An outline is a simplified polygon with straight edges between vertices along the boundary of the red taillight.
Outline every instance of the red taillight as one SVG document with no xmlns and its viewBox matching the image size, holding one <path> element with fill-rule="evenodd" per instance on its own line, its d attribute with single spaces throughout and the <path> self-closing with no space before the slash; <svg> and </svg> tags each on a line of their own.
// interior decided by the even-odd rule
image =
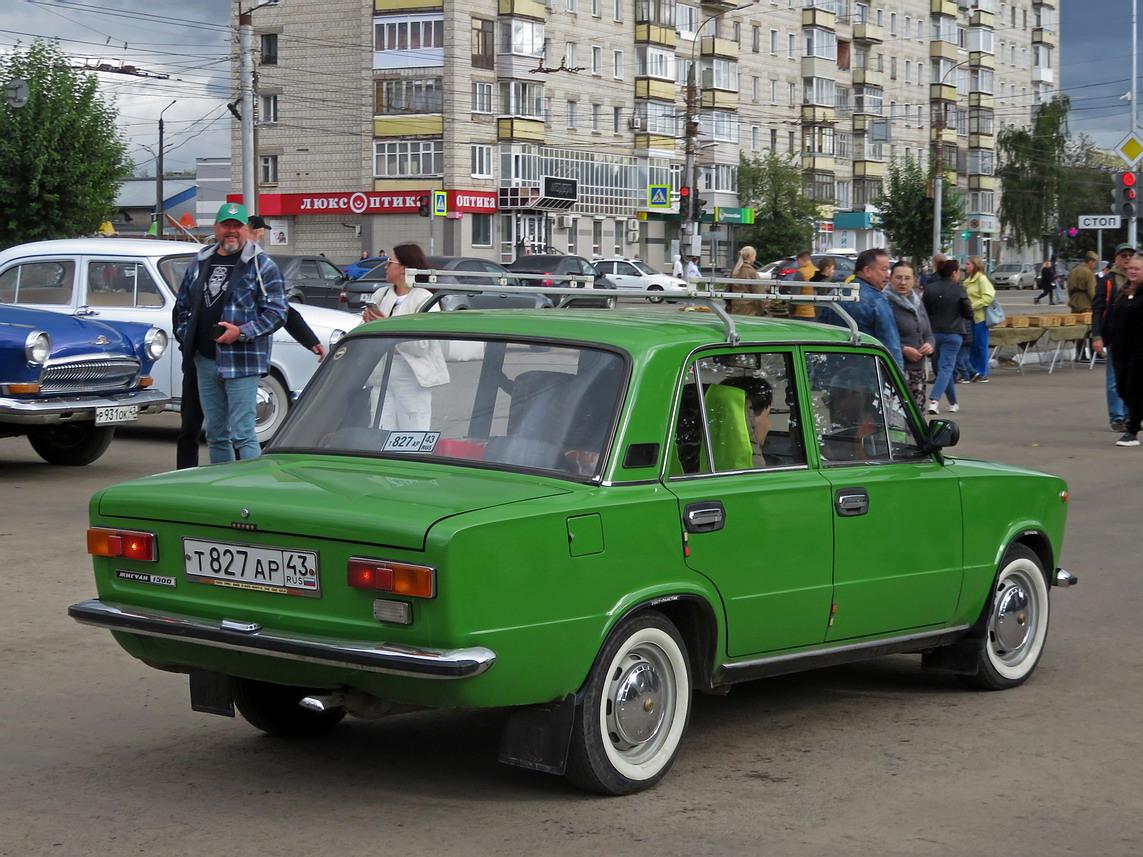
<svg viewBox="0 0 1143 857">
<path fill-rule="evenodd" d="M 88 551 L 91 555 L 151 562 L 157 560 L 157 554 L 154 534 L 143 532 L 118 530 L 101 528 L 90 528 L 87 532 Z"/>
<path fill-rule="evenodd" d="M 347 565 L 347 584 L 353 588 L 414 597 L 431 598 L 435 596 L 435 569 L 425 566 L 360 557 L 351 557 Z"/>
<path fill-rule="evenodd" d="M 348 296 L 346 288 L 342 288 L 339 293 L 338 302 L 340 304 L 348 304 Z"/>
</svg>

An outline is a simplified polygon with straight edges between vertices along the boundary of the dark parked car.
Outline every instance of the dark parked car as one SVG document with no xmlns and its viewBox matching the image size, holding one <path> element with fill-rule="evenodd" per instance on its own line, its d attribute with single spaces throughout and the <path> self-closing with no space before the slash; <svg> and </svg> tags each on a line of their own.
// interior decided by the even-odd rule
<svg viewBox="0 0 1143 857">
<path fill-rule="evenodd" d="M 345 309 L 339 302 L 342 286 L 352 279 L 323 256 L 303 255 L 296 256 L 271 254 L 272 260 L 277 264 L 285 283 L 286 294 L 289 301 L 336 309 Z"/>
<path fill-rule="evenodd" d="M 431 269 L 439 271 L 456 271 L 456 277 L 440 277 L 437 284 L 446 287 L 450 283 L 474 285 L 486 287 L 496 285 L 491 276 L 508 278 L 507 286 L 528 285 L 515 278 L 509 270 L 494 262 L 478 257 L 453 257 L 431 256 L 426 258 Z M 551 308 L 556 304 L 545 295 L 534 295 L 486 292 L 478 294 L 454 294 L 442 296 L 440 305 L 443 310 L 496 309 L 528 308 L 533 309 Z M 376 289 L 386 284 L 386 266 L 381 264 L 357 280 L 346 284 L 343 291 L 349 310 L 358 311 Z M 471 272 L 467 277 L 463 272 Z"/>
<path fill-rule="evenodd" d="M 582 283 L 560 279 L 556 275 L 590 276 L 595 278 L 595 288 L 613 289 L 617 288 L 615 282 L 607 278 L 589 261 L 581 256 L 569 255 L 526 255 L 518 258 L 507 266 L 510 271 L 521 273 L 554 275 L 550 279 L 528 282 L 544 286 L 567 287 L 582 287 Z M 575 306 L 591 306 L 614 307 L 615 298 L 595 300 L 576 299 Z"/>
<path fill-rule="evenodd" d="M 57 312 L 0 304 L 0 437 L 27 436 L 35 452 L 48 463 L 64 465 L 85 465 L 98 459 L 110 444 L 117 424 L 136 420 L 141 414 L 161 413 L 169 399 L 168 394 L 152 387 L 151 368 L 167 349 L 168 338 L 161 329 L 138 323 L 91 321 Z M 21 286 L 26 292 L 39 286 L 0 281 L 0 294 Z M 54 284 L 44 283 L 43 288 L 52 289 Z"/>
</svg>

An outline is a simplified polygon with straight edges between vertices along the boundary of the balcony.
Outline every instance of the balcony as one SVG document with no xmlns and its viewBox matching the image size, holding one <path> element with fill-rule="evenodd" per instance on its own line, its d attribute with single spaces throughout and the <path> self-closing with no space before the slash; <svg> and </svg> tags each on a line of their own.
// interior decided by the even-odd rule
<svg viewBox="0 0 1143 857">
<path fill-rule="evenodd" d="M 988 134 L 970 133 L 968 137 L 968 144 L 970 148 L 995 150 L 995 136 Z"/>
<path fill-rule="evenodd" d="M 1034 84 L 1040 83 L 1045 84 L 1054 84 L 1054 70 L 1051 68 L 1045 68 L 1035 67 L 1031 69 L 1031 82 Z"/>
<path fill-rule="evenodd" d="M 673 137 L 647 133 L 636 133 L 634 142 L 635 148 L 648 149 L 655 149 L 673 153 L 677 148 L 677 140 Z"/>
<path fill-rule="evenodd" d="M 993 110 L 995 105 L 995 100 L 993 95 L 988 93 L 977 93 L 970 93 L 968 99 L 970 108 L 980 108 Z"/>
<path fill-rule="evenodd" d="M 951 42 L 934 40 L 929 43 L 929 54 L 931 59 L 945 59 L 954 63 L 958 62 L 959 56 L 959 50 L 957 45 Z"/>
<path fill-rule="evenodd" d="M 968 186 L 970 190 L 996 190 L 996 177 L 992 175 L 969 174 L 968 179 Z"/>
<path fill-rule="evenodd" d="M 420 11 L 443 10 L 443 0 L 373 0 L 373 12 L 378 13 L 413 10 Z"/>
<path fill-rule="evenodd" d="M 715 56 L 733 59 L 737 59 L 739 55 L 739 47 L 737 43 L 730 39 L 726 39 L 714 37 L 705 37 L 701 39 L 700 50 L 701 56 L 706 57 Z"/>
<path fill-rule="evenodd" d="M 836 30 L 837 16 L 833 11 L 828 11 L 818 8 L 804 8 L 802 16 L 802 27 L 817 27 L 829 30 Z"/>
<path fill-rule="evenodd" d="M 930 93 L 930 101 L 936 101 L 953 102 L 957 101 L 958 95 L 955 84 L 947 83 L 933 83 L 929 85 Z"/>
<path fill-rule="evenodd" d="M 546 20 L 547 9 L 543 2 L 536 0 L 498 0 L 498 14 L 510 16 L 530 18 L 540 20 Z"/>
<path fill-rule="evenodd" d="M 1052 30 L 1044 28 L 1034 28 L 1032 31 L 1032 44 L 1041 44 L 1053 47 L 1057 46 L 1057 38 L 1056 33 Z"/>
<path fill-rule="evenodd" d="M 536 119 L 516 117 L 498 117 L 497 122 L 497 139 L 502 142 L 513 141 L 543 143 L 545 138 L 545 126 L 542 119 Z"/>
<path fill-rule="evenodd" d="M 433 115 L 407 115 L 378 117 L 373 119 L 373 136 L 378 137 L 399 137 L 404 138 L 418 136 L 441 136 L 443 132 L 443 116 L 437 114 Z"/>
<path fill-rule="evenodd" d="M 959 10 L 957 0 L 931 0 L 930 5 L 930 15 L 942 15 L 952 17 L 957 17 Z"/>
<path fill-rule="evenodd" d="M 853 24 L 853 39 L 855 42 L 876 43 L 880 43 L 884 41 L 884 28 L 868 22 Z"/>
<path fill-rule="evenodd" d="M 674 28 L 650 23 L 640 23 L 635 25 L 635 43 L 644 44 L 648 43 L 673 48 L 677 47 L 677 32 Z"/>
<path fill-rule="evenodd" d="M 995 14 L 986 10 L 975 9 L 970 13 L 969 20 L 970 27 L 984 27 L 995 28 Z"/>
<path fill-rule="evenodd" d="M 803 124 L 830 124 L 836 121 L 835 108 L 813 105 L 803 105 L 801 109 L 801 120 Z"/>
<path fill-rule="evenodd" d="M 800 67 L 801 78 L 810 78 L 836 79 L 838 69 L 836 60 L 832 60 L 820 57 L 802 57 Z"/>
<path fill-rule="evenodd" d="M 957 132 L 955 127 L 947 124 L 943 129 L 939 129 L 934 125 L 930 130 L 930 141 L 935 142 L 946 143 L 955 145 L 957 141 Z"/>
<path fill-rule="evenodd" d="M 968 66 L 973 67 L 991 69 L 995 69 L 996 63 L 994 55 L 990 53 L 979 51 L 971 51 L 969 54 Z"/>
<path fill-rule="evenodd" d="M 733 111 L 738 109 L 739 101 L 739 93 L 717 89 L 704 89 L 700 96 L 700 105 L 702 109 L 713 109 Z"/>
<path fill-rule="evenodd" d="M 801 155 L 801 170 L 806 171 L 833 173 L 835 170 L 835 160 L 834 156 L 821 153 L 803 152 Z"/>
<path fill-rule="evenodd" d="M 638 77 L 635 80 L 635 97 L 641 99 L 649 98 L 674 102 L 676 96 L 677 86 L 672 82 L 654 78 Z"/>
<path fill-rule="evenodd" d="M 884 73 L 870 68 L 856 68 L 852 70 L 852 82 L 855 86 L 859 85 L 874 86 L 884 88 Z"/>
<path fill-rule="evenodd" d="M 880 161 L 864 160 L 859 160 L 859 155 L 855 153 L 852 169 L 853 178 L 883 178 L 885 174 L 885 167 L 884 163 Z"/>
</svg>

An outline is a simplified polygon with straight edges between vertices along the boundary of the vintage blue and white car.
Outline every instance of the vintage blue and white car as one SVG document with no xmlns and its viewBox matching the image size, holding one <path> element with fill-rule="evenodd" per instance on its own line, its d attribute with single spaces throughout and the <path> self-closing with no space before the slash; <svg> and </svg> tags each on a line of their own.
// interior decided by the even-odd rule
<svg viewBox="0 0 1143 857">
<path fill-rule="evenodd" d="M 43 309 L 103 321 L 131 321 L 159 327 L 172 336 L 172 313 L 180 282 L 199 245 L 169 240 L 86 238 L 34 242 L 0 250 L 0 302 Z M 316 356 L 282 329 L 275 333 L 270 372 L 259 380 L 256 429 L 260 441 L 268 441 L 282 424 L 292 404 L 318 367 Z M 348 331 L 361 322 L 360 316 L 333 309 L 296 303 L 292 304 L 324 346 L 331 347 Z M 178 349 L 172 346 L 152 370 L 156 386 L 171 393 L 173 409 L 178 407 L 182 393 L 182 372 Z"/>
<path fill-rule="evenodd" d="M 161 412 L 169 400 L 169 394 L 153 387 L 152 366 L 166 352 L 169 337 L 159 328 L 139 323 L 90 321 L 54 312 L 0 304 L 0 437 L 27 436 L 34 450 L 50 464 L 85 465 L 99 458 L 111 442 L 116 425 L 137 419 L 141 415 Z"/>
</svg>

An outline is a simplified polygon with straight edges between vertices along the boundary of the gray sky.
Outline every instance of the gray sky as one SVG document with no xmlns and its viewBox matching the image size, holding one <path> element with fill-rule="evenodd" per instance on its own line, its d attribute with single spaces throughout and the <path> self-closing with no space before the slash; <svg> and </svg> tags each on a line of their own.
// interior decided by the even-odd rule
<svg viewBox="0 0 1143 857">
<path fill-rule="evenodd" d="M 60 38 L 62 50 L 80 61 L 133 65 L 146 72 L 171 75 L 167 81 L 104 73 L 98 75 L 104 92 L 116 99 L 125 136 L 131 141 L 131 154 L 138 164 L 153 172 L 153 154 L 142 146 L 156 147 L 158 114 L 173 100 L 177 102 L 164 112 L 167 169 L 192 169 L 195 157 L 229 155 L 231 117 L 224 105 L 236 97 L 230 73 L 230 56 L 235 47 L 232 28 L 236 21 L 235 0 L 0 0 L 0 50 L 37 37 Z M 1130 26 L 1133 0 L 1060 0 L 1060 90 L 1072 101 L 1071 126 L 1073 133 L 1088 133 L 1102 147 L 1115 147 L 1129 130 L 1129 103 L 1119 98 L 1129 90 L 1131 59 Z M 259 19 L 277 14 L 270 8 L 254 13 Z M 1004 23 L 997 21 L 997 41 L 1003 40 Z M 317 0 L 282 0 L 286 3 Z"/>
</svg>

